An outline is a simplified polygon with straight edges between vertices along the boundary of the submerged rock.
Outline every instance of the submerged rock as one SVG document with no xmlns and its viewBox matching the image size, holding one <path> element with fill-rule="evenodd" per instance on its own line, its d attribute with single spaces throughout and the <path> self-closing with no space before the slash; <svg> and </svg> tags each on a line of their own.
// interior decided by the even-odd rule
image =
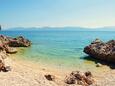
<svg viewBox="0 0 115 86">
<path fill-rule="evenodd" d="M 84 52 L 90 56 L 98 59 L 110 62 L 115 62 L 115 40 L 111 40 L 105 43 L 98 39 L 97 41 L 97 39 L 94 41 L 89 45 L 84 48 Z"/>
</svg>

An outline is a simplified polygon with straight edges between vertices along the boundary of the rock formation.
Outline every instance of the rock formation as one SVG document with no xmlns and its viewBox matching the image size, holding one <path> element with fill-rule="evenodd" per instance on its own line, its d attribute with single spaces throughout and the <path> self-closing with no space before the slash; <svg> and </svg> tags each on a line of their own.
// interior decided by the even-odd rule
<svg viewBox="0 0 115 86">
<path fill-rule="evenodd" d="M 16 38 L 14 38 L 9 40 L 9 43 L 8 43 L 10 47 L 27 47 L 31 45 L 31 42 L 27 39 L 23 38 L 25 37 L 20 36 Z"/>
<path fill-rule="evenodd" d="M 17 52 L 17 49 L 13 47 L 27 47 L 31 45 L 31 42 L 27 39 L 23 38 L 25 37 L 20 36 L 16 38 L 13 38 L 2 35 L 0 35 L 0 71 L 8 72 L 7 71 L 11 68 L 7 67 L 6 68 L 5 62 L 4 62 L 7 57 L 7 53 L 12 54 Z"/>
<path fill-rule="evenodd" d="M 115 63 L 115 40 L 111 40 L 105 43 L 98 39 L 97 39 L 94 41 L 89 45 L 84 48 L 84 52 L 90 56 L 98 59 L 106 61 Z"/>
<path fill-rule="evenodd" d="M 88 72 L 83 73 L 79 71 L 73 71 L 70 75 L 65 78 L 65 83 L 70 84 L 76 84 L 84 86 L 88 86 L 93 84 L 94 82 L 94 80 L 93 80 L 91 72 L 88 71 Z"/>
</svg>

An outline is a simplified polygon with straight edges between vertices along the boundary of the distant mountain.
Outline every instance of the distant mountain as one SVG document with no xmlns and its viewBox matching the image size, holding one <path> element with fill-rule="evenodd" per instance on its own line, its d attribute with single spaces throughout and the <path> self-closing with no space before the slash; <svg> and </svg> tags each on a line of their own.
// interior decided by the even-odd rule
<svg viewBox="0 0 115 86">
<path fill-rule="evenodd" d="M 17 30 L 15 31 L 24 30 L 35 30 L 39 28 L 31 27 L 27 28 L 23 27 L 13 27 L 15 28 L 10 28 L 4 29 L 10 31 L 14 31 Z"/>
<path fill-rule="evenodd" d="M 36 30 L 34 31 L 39 30 L 44 30 L 42 29 L 47 30 L 66 30 L 64 29 L 68 30 L 72 30 L 83 31 L 91 30 L 87 28 L 77 27 L 31 27 L 27 28 L 21 27 L 14 27 L 16 28 L 12 28 L 4 29 L 9 31 L 13 31 L 17 30 L 15 31 L 24 30 L 29 30 L 27 31 Z"/>
<path fill-rule="evenodd" d="M 94 30 L 103 31 L 115 31 L 115 26 L 112 26 L 108 27 L 97 28 Z"/>
<path fill-rule="evenodd" d="M 115 31 L 115 26 L 110 26 L 112 27 L 108 27 L 94 28 L 90 28 L 76 27 L 33 27 L 27 28 L 21 27 L 9 28 L 5 30 L 12 31 L 23 31 L 21 30 L 26 31 L 31 31 L 44 30 L 42 29 L 47 30 L 65 30 L 65 29 L 69 31 L 69 30 L 82 31 Z"/>
</svg>

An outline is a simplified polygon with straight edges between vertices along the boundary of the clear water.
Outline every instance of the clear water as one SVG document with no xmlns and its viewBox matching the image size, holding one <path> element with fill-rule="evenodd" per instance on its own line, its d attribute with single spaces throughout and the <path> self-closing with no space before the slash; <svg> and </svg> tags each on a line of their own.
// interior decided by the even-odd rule
<svg viewBox="0 0 115 86">
<path fill-rule="evenodd" d="M 81 68 L 86 68 L 86 66 L 93 66 L 92 63 L 93 62 L 87 61 L 83 58 L 88 55 L 84 54 L 86 53 L 83 53 L 83 48 L 87 45 L 92 41 L 97 38 L 99 38 L 103 40 L 103 41 L 107 41 L 115 38 L 115 32 L 93 31 L 85 31 L 69 30 L 40 30 L 42 29 L 35 31 L 1 31 L 0 34 L 2 34 L 10 36 L 15 37 L 19 35 L 21 35 L 31 40 L 32 42 L 32 46 L 26 49 L 23 49 L 18 52 L 17 55 L 21 58 L 28 60 L 32 60 L 32 61 L 44 64 L 59 66 L 64 67 L 75 67 L 75 68 L 79 66 Z"/>
</svg>

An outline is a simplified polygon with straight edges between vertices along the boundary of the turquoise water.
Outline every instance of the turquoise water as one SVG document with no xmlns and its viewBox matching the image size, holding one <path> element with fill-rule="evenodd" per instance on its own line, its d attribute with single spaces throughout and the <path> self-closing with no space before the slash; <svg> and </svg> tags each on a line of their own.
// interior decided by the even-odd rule
<svg viewBox="0 0 115 86">
<path fill-rule="evenodd" d="M 10 36 L 15 37 L 19 35 L 21 35 L 31 40 L 32 42 L 32 46 L 26 49 L 21 49 L 17 54 L 19 57 L 28 60 L 32 60 L 32 61 L 44 64 L 48 64 L 57 66 L 68 67 L 78 67 L 78 65 L 82 65 L 79 67 L 89 66 L 87 65 L 93 66 L 92 63 L 85 60 L 84 57 L 87 56 L 84 52 L 83 54 L 83 48 L 87 45 L 93 40 L 97 38 L 99 38 L 103 40 L 104 41 L 110 40 L 115 38 L 115 32 L 108 32 L 100 31 L 102 32 L 94 31 L 81 31 L 73 30 L 69 29 L 71 30 L 46 30 L 28 31 L 1 31 L 0 34 L 2 34 Z"/>
</svg>

